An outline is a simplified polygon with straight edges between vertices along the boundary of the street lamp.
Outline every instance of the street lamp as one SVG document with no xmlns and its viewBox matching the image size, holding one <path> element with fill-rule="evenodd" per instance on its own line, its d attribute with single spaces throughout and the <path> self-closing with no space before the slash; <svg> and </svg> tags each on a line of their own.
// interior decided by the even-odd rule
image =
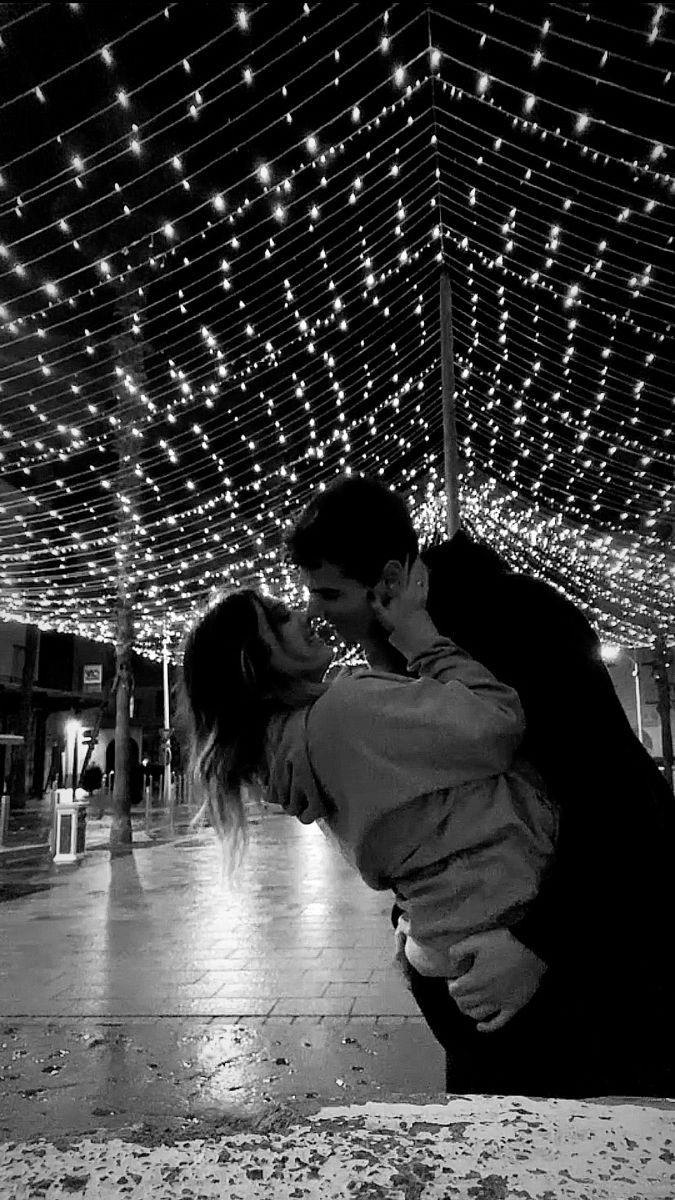
<svg viewBox="0 0 675 1200">
<path fill-rule="evenodd" d="M 609 665 L 615 664 L 623 654 L 632 664 L 631 674 L 634 681 L 636 710 L 637 731 L 639 740 L 643 744 L 642 704 L 640 672 L 640 664 L 630 653 L 617 644 L 611 643 L 603 643 L 601 647 L 601 654 L 603 661 Z"/>
</svg>

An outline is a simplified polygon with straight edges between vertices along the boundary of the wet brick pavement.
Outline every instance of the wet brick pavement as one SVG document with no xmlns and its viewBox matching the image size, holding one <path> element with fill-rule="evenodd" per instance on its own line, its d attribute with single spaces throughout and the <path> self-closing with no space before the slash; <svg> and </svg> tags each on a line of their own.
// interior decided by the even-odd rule
<svg viewBox="0 0 675 1200">
<path fill-rule="evenodd" d="M 341 1200 L 345 1196 L 409 1198 L 460 1196 L 500 1200 L 508 1195 L 633 1200 L 636 1195 L 670 1200 L 675 1184 L 671 1105 L 605 1107 L 557 1101 L 442 1096 L 442 1058 L 391 963 L 390 896 L 369 892 L 316 830 L 271 812 L 255 827 L 245 869 L 235 889 L 223 881 L 217 848 L 209 834 L 135 848 L 133 855 L 113 860 L 100 850 L 75 869 L 24 868 L 3 873 L 6 900 L 0 907 L 0 1196 L 20 1200 L 52 1200 L 76 1193 L 85 1200 L 259 1198 Z"/>
<path fill-rule="evenodd" d="M 224 878 L 218 849 L 209 831 L 159 845 L 138 847 L 132 855 L 111 860 L 106 852 L 91 853 L 79 868 L 26 868 L 4 873 L 5 895 L 17 894 L 0 905 L 0 1131 L 6 1135 L 121 1126 L 140 1115 L 164 1119 L 210 1114 L 282 1099 L 439 1095 L 443 1085 L 442 1055 L 421 1019 L 393 964 L 389 894 L 370 892 L 320 832 L 269 810 L 253 827 L 245 864 L 233 885 Z"/>
</svg>

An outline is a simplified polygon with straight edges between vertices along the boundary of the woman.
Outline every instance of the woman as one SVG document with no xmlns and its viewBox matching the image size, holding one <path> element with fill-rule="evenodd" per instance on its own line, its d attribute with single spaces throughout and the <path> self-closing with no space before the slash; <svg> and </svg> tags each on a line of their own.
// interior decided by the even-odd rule
<svg viewBox="0 0 675 1200">
<path fill-rule="evenodd" d="M 410 924 L 405 949 L 408 960 L 423 973 L 450 978 L 458 973 L 452 949 L 467 936 L 513 923 L 535 896 L 553 854 L 557 820 L 531 768 L 513 761 L 525 728 L 518 695 L 436 630 L 426 610 L 427 575 L 419 558 L 387 602 L 373 594 L 373 609 L 416 678 L 362 670 L 327 685 L 322 682 L 333 652 L 312 631 L 306 618 L 278 601 L 246 588 L 224 597 L 203 616 L 188 637 L 184 660 L 184 685 L 192 727 L 192 768 L 207 813 L 226 844 L 239 846 L 245 833 L 244 790 L 275 800 L 268 788 L 275 762 L 304 758 L 310 763 L 327 826 L 370 887 L 393 888 Z M 485 1028 L 499 1028 L 499 1014 L 475 1013 Z"/>
</svg>

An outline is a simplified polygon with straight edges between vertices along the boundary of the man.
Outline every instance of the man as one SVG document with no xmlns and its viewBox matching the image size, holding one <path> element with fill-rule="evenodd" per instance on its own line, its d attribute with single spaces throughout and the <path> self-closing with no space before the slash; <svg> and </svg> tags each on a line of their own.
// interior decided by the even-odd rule
<svg viewBox="0 0 675 1200">
<path fill-rule="evenodd" d="M 447 1090 L 571 1096 L 610 1095 L 673 1095 L 670 960 L 673 932 L 673 904 L 668 881 L 675 842 L 674 799 L 652 760 L 632 732 L 601 659 L 599 641 L 581 612 L 551 587 L 531 577 L 511 573 L 493 551 L 460 534 L 422 554 L 430 575 L 428 609 L 436 627 L 519 692 L 529 728 L 521 752 L 539 769 L 560 811 L 560 834 L 555 865 L 533 908 L 519 925 L 461 945 L 476 955 L 470 969 L 454 984 L 409 972 L 413 993 L 433 1032 L 447 1051 Z M 287 540 L 290 558 L 301 570 L 310 594 L 309 615 L 327 619 L 347 644 L 360 644 L 370 666 L 405 672 L 371 606 L 374 588 L 382 597 L 419 550 L 406 502 L 377 481 L 351 476 L 332 485 L 306 507 Z M 316 814 L 303 812 L 303 779 L 287 778 L 288 810 L 310 822 Z M 489 1015 L 502 1009 L 502 1021 L 492 1022 Z"/>
</svg>

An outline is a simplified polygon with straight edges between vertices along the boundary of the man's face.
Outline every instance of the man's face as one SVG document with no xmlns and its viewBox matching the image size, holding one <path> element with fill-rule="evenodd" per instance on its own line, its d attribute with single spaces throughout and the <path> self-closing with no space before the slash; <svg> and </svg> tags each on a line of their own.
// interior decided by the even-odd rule
<svg viewBox="0 0 675 1200">
<path fill-rule="evenodd" d="M 333 626 L 342 641 L 348 645 L 363 644 L 378 636 L 380 626 L 373 614 L 368 597 L 369 588 L 360 582 L 343 574 L 339 567 L 324 560 L 316 569 L 303 571 L 301 575 L 302 583 L 309 589 L 308 617 L 324 619 Z"/>
</svg>

